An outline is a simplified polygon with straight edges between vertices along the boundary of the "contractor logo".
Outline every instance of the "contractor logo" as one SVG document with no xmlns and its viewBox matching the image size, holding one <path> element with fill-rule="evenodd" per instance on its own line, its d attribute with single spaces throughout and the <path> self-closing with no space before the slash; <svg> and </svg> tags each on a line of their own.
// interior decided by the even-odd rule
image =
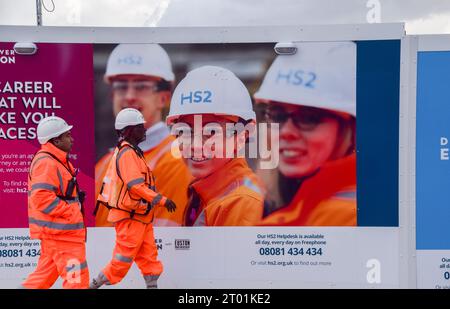
<svg viewBox="0 0 450 309">
<path fill-rule="evenodd" d="M 189 250 L 190 248 L 190 240 L 188 239 L 175 239 L 175 249 L 178 250 Z"/>
<path fill-rule="evenodd" d="M 14 50 L 6 49 L 0 49 L 0 64 L 15 64 L 15 52 Z"/>
</svg>

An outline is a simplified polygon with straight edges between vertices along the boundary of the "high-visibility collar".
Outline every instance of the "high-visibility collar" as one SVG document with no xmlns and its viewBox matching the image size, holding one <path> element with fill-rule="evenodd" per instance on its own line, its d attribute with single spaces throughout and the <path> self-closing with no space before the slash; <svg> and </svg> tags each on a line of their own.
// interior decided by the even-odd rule
<svg viewBox="0 0 450 309">
<path fill-rule="evenodd" d="M 316 174 L 310 178 L 305 180 L 293 200 L 293 203 L 299 202 L 297 200 L 306 194 L 309 195 L 310 192 L 314 192 L 314 195 L 317 195 L 316 198 L 325 198 L 333 194 L 338 190 L 347 186 L 356 184 L 356 155 L 352 154 L 343 158 L 328 162 L 322 166 Z M 316 189 L 320 187 L 320 191 Z"/>
<path fill-rule="evenodd" d="M 47 143 L 41 146 L 41 151 L 45 151 L 50 153 L 52 154 L 62 162 L 65 164 L 68 164 L 68 153 L 56 147 L 56 146 L 49 142 L 47 142 Z"/>
<path fill-rule="evenodd" d="M 201 179 L 195 180 L 191 183 L 192 186 L 199 195 L 203 203 L 207 203 L 211 200 L 218 197 L 222 196 L 222 193 L 226 191 L 229 186 L 233 184 L 233 182 L 237 182 L 247 175 L 251 174 L 252 172 L 247 163 L 245 159 L 241 158 L 232 159 L 219 169 L 210 175 L 206 177 Z"/>
<path fill-rule="evenodd" d="M 343 158 L 328 162 L 322 166 L 318 172 L 309 178 L 305 179 L 300 188 L 290 203 L 284 207 L 274 212 L 279 215 L 288 213 L 290 218 L 295 218 L 296 225 L 300 225 L 300 222 L 304 222 L 308 217 L 314 206 L 322 200 L 331 197 L 338 192 L 347 187 L 356 185 L 356 155 L 352 154 Z M 302 203 L 302 207 L 297 206 Z"/>
<path fill-rule="evenodd" d="M 137 145 L 133 145 L 127 141 L 125 140 L 123 140 L 118 148 L 121 149 L 123 147 L 127 146 L 131 148 L 141 157 L 143 157 L 143 153 L 142 149 L 138 146 Z"/>
</svg>

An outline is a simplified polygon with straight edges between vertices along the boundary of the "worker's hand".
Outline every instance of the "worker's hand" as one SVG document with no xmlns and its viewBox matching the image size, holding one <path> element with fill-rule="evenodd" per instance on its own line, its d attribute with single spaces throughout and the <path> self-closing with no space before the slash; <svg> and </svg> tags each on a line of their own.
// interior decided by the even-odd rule
<svg viewBox="0 0 450 309">
<path fill-rule="evenodd" d="M 173 201 L 168 198 L 167 198 L 165 203 L 164 205 L 169 212 L 174 212 L 176 209 L 176 205 Z"/>
</svg>

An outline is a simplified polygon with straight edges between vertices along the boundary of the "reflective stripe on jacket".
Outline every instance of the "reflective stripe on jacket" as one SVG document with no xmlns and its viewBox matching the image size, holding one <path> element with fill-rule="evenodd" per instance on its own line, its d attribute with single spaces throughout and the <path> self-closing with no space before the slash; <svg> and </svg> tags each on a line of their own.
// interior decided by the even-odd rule
<svg viewBox="0 0 450 309">
<path fill-rule="evenodd" d="M 31 238 L 42 239 L 49 239 L 78 242 L 85 242 L 86 232 L 80 205 L 77 194 L 76 189 L 74 189 L 69 199 L 65 199 L 67 193 L 66 190 L 74 172 L 74 168 L 68 160 L 68 154 L 50 143 L 45 143 L 31 161 L 28 185 L 28 208 L 29 222 Z M 61 163 L 51 156 L 51 154 L 63 163 Z"/>
<path fill-rule="evenodd" d="M 187 200 L 187 189 L 192 177 L 187 167 L 181 158 L 177 158 L 172 155 L 171 149 L 172 143 L 175 139 L 173 136 L 167 136 L 155 147 L 144 152 L 144 157 L 151 171 L 155 178 L 155 185 L 158 192 L 174 201 L 177 206 L 176 211 L 171 213 L 161 206 L 154 209 L 154 220 L 153 224 L 156 226 L 179 226 L 183 224 L 183 215 Z M 95 166 L 95 170 L 96 196 L 98 196 L 109 164 L 115 152 L 111 151 L 100 159 Z M 96 226 L 113 226 L 107 219 L 109 210 L 105 207 L 99 207 L 96 217 Z M 178 149 L 173 150 L 178 152 Z"/>
<path fill-rule="evenodd" d="M 127 142 L 122 142 L 120 146 L 115 149 L 112 159 L 107 170 L 102 189 L 97 200 L 110 205 L 111 209 L 108 216 L 108 221 L 113 223 L 127 218 L 131 218 L 146 223 L 151 222 L 153 217 L 153 207 L 165 204 L 166 198 L 157 192 L 155 187 L 154 178 L 143 157 L 136 148 Z"/>
</svg>

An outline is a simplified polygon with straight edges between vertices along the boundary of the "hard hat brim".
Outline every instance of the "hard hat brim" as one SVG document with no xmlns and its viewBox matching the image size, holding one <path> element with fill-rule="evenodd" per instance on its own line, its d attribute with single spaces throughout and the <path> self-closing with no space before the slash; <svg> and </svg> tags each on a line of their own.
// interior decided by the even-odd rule
<svg viewBox="0 0 450 309">
<path fill-rule="evenodd" d="M 53 134 L 46 136 L 42 138 L 38 138 L 40 144 L 42 144 L 42 145 L 48 142 L 50 139 L 58 137 L 63 134 L 69 131 L 73 128 L 73 125 L 68 125 L 67 127 L 62 130 L 59 131 Z"/>
<path fill-rule="evenodd" d="M 240 118 L 246 120 L 246 121 L 251 120 L 256 121 L 256 115 L 254 111 L 250 111 L 252 112 L 246 112 L 238 113 L 240 112 L 234 113 L 215 113 L 207 112 L 201 113 L 197 112 L 193 113 L 178 114 L 174 115 L 170 115 L 166 117 L 166 123 L 167 125 L 171 125 L 175 123 L 179 118 L 183 116 L 194 115 L 208 115 L 208 114 L 220 116 L 231 116 Z"/>
</svg>

